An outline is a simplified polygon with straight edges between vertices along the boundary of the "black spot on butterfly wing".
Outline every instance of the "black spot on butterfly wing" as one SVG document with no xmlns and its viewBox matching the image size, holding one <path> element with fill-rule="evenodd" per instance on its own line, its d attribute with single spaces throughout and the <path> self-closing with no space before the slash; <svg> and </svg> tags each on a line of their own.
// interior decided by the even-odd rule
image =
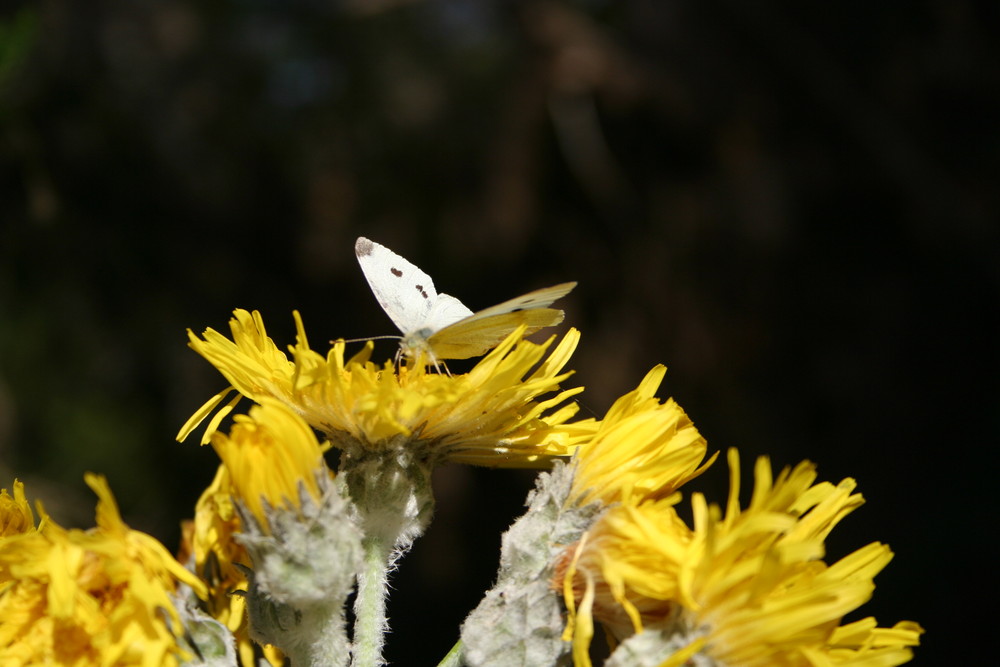
<svg viewBox="0 0 1000 667">
<path fill-rule="evenodd" d="M 429 298 L 427 293 L 424 289 L 422 285 L 417 284 L 415 287 L 417 290 L 422 296 L 425 299 Z"/>
<path fill-rule="evenodd" d="M 403 272 L 400 270 L 394 267 L 393 266 L 390 270 L 392 274 L 398 278 L 403 276 Z"/>
<path fill-rule="evenodd" d="M 368 256 L 372 253 L 374 246 L 373 242 L 368 239 L 360 236 L 356 241 L 355 250 L 358 257 Z"/>
</svg>

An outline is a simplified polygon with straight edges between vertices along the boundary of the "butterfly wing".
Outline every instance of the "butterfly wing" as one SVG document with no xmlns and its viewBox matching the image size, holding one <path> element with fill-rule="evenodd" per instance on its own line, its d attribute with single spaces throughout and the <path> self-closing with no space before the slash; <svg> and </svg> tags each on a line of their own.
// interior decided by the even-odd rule
<svg viewBox="0 0 1000 667">
<path fill-rule="evenodd" d="M 420 328 L 426 335 L 437 331 L 468 317 L 473 316 L 473 312 L 455 297 L 444 293 L 439 293 L 426 316 L 425 320 L 421 323 Z"/>
<path fill-rule="evenodd" d="M 566 295 L 575 288 L 577 282 L 568 282 L 550 287 L 539 289 L 509 300 L 497 305 L 478 311 L 467 318 L 468 320 L 487 318 L 500 314 L 539 308 L 545 308 Z"/>
<path fill-rule="evenodd" d="M 531 333 L 542 328 L 558 324 L 565 318 L 562 310 L 547 308 L 537 308 L 529 310 L 498 314 L 474 320 L 468 318 L 429 336 L 424 345 L 436 359 L 463 359 L 482 355 L 495 347 L 519 326 L 523 324 L 527 326 L 527 333 Z"/>
<path fill-rule="evenodd" d="M 553 302 L 566 295 L 576 286 L 575 281 L 537 290 L 475 313 L 429 335 L 424 343 L 435 358 L 442 359 L 462 359 L 481 355 L 496 346 L 513 331 L 522 324 L 527 326 L 527 333 L 558 324 L 564 319 L 563 310 L 548 308 Z"/>
<path fill-rule="evenodd" d="M 439 296 L 429 275 L 404 258 L 385 247 L 364 237 L 358 237 L 354 250 L 362 270 L 379 303 L 397 327 L 405 334 L 423 327 L 428 320 Z"/>
</svg>

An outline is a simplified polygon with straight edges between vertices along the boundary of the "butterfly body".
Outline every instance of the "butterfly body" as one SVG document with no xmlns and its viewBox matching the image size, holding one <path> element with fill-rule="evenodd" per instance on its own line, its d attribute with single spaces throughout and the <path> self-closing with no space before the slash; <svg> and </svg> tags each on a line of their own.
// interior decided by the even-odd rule
<svg viewBox="0 0 1000 667">
<path fill-rule="evenodd" d="M 367 280 L 380 304 L 402 333 L 400 352 L 411 359 L 424 354 L 432 364 L 441 359 L 462 359 L 481 355 L 494 347 L 523 323 L 528 333 L 560 323 L 564 316 L 563 311 L 547 307 L 571 291 L 577 283 L 566 283 L 538 290 L 475 313 L 453 296 L 437 292 L 430 276 L 404 258 L 377 243 L 362 237 L 356 241 L 356 255 Z"/>
</svg>

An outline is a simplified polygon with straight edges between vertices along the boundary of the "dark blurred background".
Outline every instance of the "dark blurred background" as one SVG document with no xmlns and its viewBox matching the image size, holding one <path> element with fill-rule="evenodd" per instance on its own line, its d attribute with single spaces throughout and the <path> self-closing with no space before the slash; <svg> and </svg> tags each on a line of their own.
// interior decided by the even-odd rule
<svg viewBox="0 0 1000 667">
<path fill-rule="evenodd" d="M 974 664 L 985 638 L 967 601 L 996 595 L 995 449 L 998 443 L 998 93 L 997 3 L 960 0 L 806 3 L 777 0 L 625 0 L 484 2 L 397 0 L 94 1 L 40 0 L 0 14 L 0 486 L 19 476 L 63 524 L 91 526 L 94 500 L 81 481 L 84 470 L 106 473 L 130 524 L 175 546 L 179 527 L 217 465 L 213 451 L 172 439 L 183 421 L 225 382 L 186 345 L 185 328 L 224 330 L 233 307 L 260 309 L 278 345 L 293 343 L 292 309 L 301 310 L 314 348 L 333 338 L 396 333 L 372 297 L 352 254 L 355 236 L 367 235 L 411 259 L 475 310 L 556 281 L 581 282 L 563 306 L 584 337 L 574 360 L 585 416 L 598 416 L 657 362 L 670 366 L 664 391 L 683 405 L 715 449 L 739 446 L 747 473 L 755 456 L 768 453 L 776 467 L 814 459 L 824 480 L 855 476 L 869 502 L 833 533 L 831 559 L 878 539 L 897 551 L 866 608 L 884 625 L 913 618 L 929 629 L 914 664 Z M 433 665 L 455 641 L 457 625 L 495 575 L 500 532 L 518 512 L 532 474 L 448 466 L 438 472 L 438 519 L 397 572 L 388 656 L 395 665 Z M 723 502 L 727 474 L 722 462 L 695 486 Z"/>
</svg>

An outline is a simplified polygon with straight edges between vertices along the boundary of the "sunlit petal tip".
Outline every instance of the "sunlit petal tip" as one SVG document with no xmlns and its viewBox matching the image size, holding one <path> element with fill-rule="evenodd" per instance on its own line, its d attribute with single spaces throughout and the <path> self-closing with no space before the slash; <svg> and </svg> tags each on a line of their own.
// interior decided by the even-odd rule
<svg viewBox="0 0 1000 667">
<path fill-rule="evenodd" d="M 635 389 L 615 401 L 603 420 L 598 423 L 593 438 L 574 454 L 575 473 L 573 490 L 576 502 L 583 504 L 598 501 L 609 505 L 621 501 L 626 493 L 636 502 L 661 498 L 671 495 L 676 489 L 702 473 L 714 461 L 715 455 L 706 462 L 707 443 L 681 408 L 672 399 L 662 403 L 654 396 L 667 370 L 663 365 L 653 368 Z"/>
</svg>

